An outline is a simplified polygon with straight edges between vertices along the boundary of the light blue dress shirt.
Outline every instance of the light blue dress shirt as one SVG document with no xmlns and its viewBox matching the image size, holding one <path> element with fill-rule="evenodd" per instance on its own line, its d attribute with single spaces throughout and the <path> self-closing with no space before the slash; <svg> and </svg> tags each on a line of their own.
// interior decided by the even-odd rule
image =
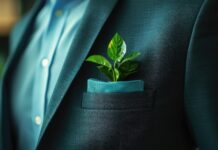
<svg viewBox="0 0 218 150">
<path fill-rule="evenodd" d="M 81 20 L 86 10 L 88 4 L 88 0 L 48 0 L 43 8 L 39 12 L 35 21 L 34 31 L 23 55 L 21 60 L 16 67 L 16 71 L 12 80 L 12 115 L 15 126 L 15 130 L 17 139 L 17 149 L 22 150 L 33 150 L 36 148 L 46 109 L 48 105 L 65 60 L 70 47 L 73 42 Z"/>
</svg>

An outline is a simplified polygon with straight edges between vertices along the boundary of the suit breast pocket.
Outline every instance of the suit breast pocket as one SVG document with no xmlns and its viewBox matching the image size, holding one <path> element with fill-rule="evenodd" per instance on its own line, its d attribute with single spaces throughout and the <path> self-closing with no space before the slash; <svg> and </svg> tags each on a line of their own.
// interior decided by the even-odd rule
<svg viewBox="0 0 218 150">
<path fill-rule="evenodd" d="M 119 81 L 117 82 L 107 82 L 94 79 L 89 79 L 87 82 L 87 92 L 83 94 L 82 108 L 87 109 L 103 109 L 101 110 L 108 109 L 114 110 L 137 109 L 145 109 L 147 110 L 152 109 L 152 105 L 154 100 L 154 90 L 152 89 L 148 89 L 144 90 L 144 81 L 142 80 Z"/>
<path fill-rule="evenodd" d="M 121 150 L 144 149 L 148 145 L 151 137 L 152 131 L 152 112 L 154 100 L 155 90 L 151 89 L 147 89 L 141 92 L 113 93 L 93 93 L 87 92 L 83 94 L 83 99 L 81 107 L 82 113 L 81 119 L 83 122 L 82 127 L 84 131 L 87 131 L 85 135 L 88 143 L 89 147 L 94 150 Z"/>
<path fill-rule="evenodd" d="M 142 92 L 135 92 L 123 93 L 119 92 L 115 93 L 91 93 L 87 92 L 83 94 L 82 108 L 84 109 L 109 110 L 124 110 L 133 109 L 138 110 L 136 109 L 148 110 L 148 111 L 152 109 L 154 101 L 154 96 L 155 90 L 151 89 L 148 89 Z"/>
</svg>

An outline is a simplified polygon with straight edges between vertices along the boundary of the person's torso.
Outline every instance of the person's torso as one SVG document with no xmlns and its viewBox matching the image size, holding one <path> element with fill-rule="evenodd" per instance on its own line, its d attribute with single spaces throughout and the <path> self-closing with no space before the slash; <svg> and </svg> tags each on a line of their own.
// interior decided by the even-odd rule
<svg viewBox="0 0 218 150">
<path fill-rule="evenodd" d="M 53 115 L 47 127 L 39 144 L 38 149 L 59 149 L 93 150 L 117 150 L 126 149 L 124 150 L 141 149 L 158 150 L 162 149 L 175 150 L 194 150 L 194 145 L 186 123 L 184 111 L 184 81 L 186 57 L 192 31 L 198 14 L 203 1 L 197 0 L 190 1 L 186 0 L 173 1 L 171 0 L 162 1 L 158 0 L 151 0 L 147 1 L 139 0 L 134 1 L 130 0 L 118 1 L 111 14 L 103 25 L 101 30 L 99 29 L 98 37 L 94 40 L 89 54 L 105 54 L 106 50 L 106 46 L 114 33 L 119 32 L 126 41 L 128 52 L 139 51 L 141 52 L 140 62 L 141 66 L 139 73 L 128 79 L 142 79 L 145 83 L 145 91 L 149 95 L 142 97 L 136 94 L 132 97 L 130 93 L 124 93 L 117 96 L 112 93 L 108 94 L 100 93 L 90 94 L 86 95 L 86 88 L 87 80 L 92 77 L 104 80 L 104 77 L 91 65 L 84 62 L 64 96 L 60 93 L 54 93 L 53 97 L 62 97 L 62 101 Z M 88 14 L 91 18 L 87 17 L 88 21 L 84 21 L 82 29 L 81 36 L 84 36 L 84 41 L 81 41 L 76 44 L 86 43 L 88 38 L 84 35 L 94 34 L 90 29 L 94 28 L 102 21 L 105 16 L 101 15 L 107 7 L 102 4 L 111 2 L 104 2 L 90 1 L 90 4 L 97 5 L 91 7 L 94 14 Z M 132 99 L 133 104 L 138 100 L 152 100 L 153 104 L 151 108 L 138 109 L 136 108 L 132 109 L 128 104 L 123 104 L 130 109 L 125 109 L 105 108 L 104 101 L 99 109 L 98 99 L 112 101 L 114 106 L 125 98 Z M 62 77 L 63 84 L 56 83 L 63 86 L 71 74 L 70 68 L 75 64 L 73 59 L 71 64 L 68 58 L 68 69 L 65 68 L 65 76 Z M 63 87 L 59 86 L 57 91 L 61 92 Z M 90 104 L 86 104 L 91 100 L 97 100 Z M 56 104 L 51 99 L 52 107 Z M 148 89 L 155 89 L 153 93 Z M 48 111 L 52 112 L 51 106 Z M 93 18 L 98 20 L 92 20 Z"/>
</svg>

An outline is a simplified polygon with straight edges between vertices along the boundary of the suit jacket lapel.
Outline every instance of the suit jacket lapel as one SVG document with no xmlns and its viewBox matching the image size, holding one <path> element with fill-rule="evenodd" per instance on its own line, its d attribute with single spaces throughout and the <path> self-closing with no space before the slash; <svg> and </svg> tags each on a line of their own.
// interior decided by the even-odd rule
<svg viewBox="0 0 218 150">
<path fill-rule="evenodd" d="M 8 150 L 13 149 L 13 145 L 12 144 L 13 138 L 11 137 L 12 133 L 11 135 L 12 128 L 10 118 L 10 112 L 9 108 L 11 104 L 10 105 L 9 96 L 10 94 L 8 89 L 9 89 L 10 84 L 9 84 L 11 77 L 13 74 L 14 66 L 16 66 L 18 60 L 22 54 L 24 50 L 24 47 L 28 41 L 27 40 L 30 36 L 30 31 L 32 24 L 33 20 L 35 17 L 38 11 L 43 4 L 41 1 L 38 1 L 26 18 L 22 22 L 21 28 L 19 28 L 18 33 L 15 33 L 17 37 L 15 41 L 12 41 L 12 45 L 14 45 L 10 48 L 13 50 L 13 54 L 12 52 L 9 57 L 5 68 L 6 68 L 3 80 L 2 81 L 2 86 L 3 84 L 2 91 L 2 120 L 4 120 L 3 122 L 1 131 L 3 131 L 2 135 L 3 135 L 4 138 L 2 139 L 5 147 L 3 148 Z"/>
<path fill-rule="evenodd" d="M 102 27 L 112 11 L 116 4 L 118 0 L 103 1 L 95 0 L 90 0 L 88 6 L 88 7 L 84 15 L 76 36 L 76 37 L 70 50 L 66 60 L 60 76 L 53 94 L 49 105 L 47 109 L 47 110 L 44 123 L 41 131 L 40 138 L 41 139 L 49 123 L 60 103 L 67 91 L 69 87 L 79 70 L 83 62 L 87 56 L 90 49 Z M 72 56 L 75 59 L 73 60 L 72 61 Z M 71 70 L 75 70 L 74 72 Z"/>
<path fill-rule="evenodd" d="M 16 36 L 15 40 L 11 41 L 12 42 L 12 46 L 11 49 L 17 53 L 14 55 L 12 56 L 17 56 L 16 54 L 18 54 L 22 53 L 24 49 L 23 46 L 25 46 L 27 44 L 28 40 L 31 35 L 32 30 L 31 30 L 33 26 L 34 20 L 39 10 L 44 5 L 44 1 L 40 1 L 40 0 L 36 2 L 36 3 L 31 10 L 23 20 L 21 21 L 19 26 L 17 27 L 21 27 L 13 34 L 16 34 Z"/>
<path fill-rule="evenodd" d="M 26 44 L 27 44 L 29 39 L 30 39 L 32 29 L 34 21 L 35 18 L 39 10 L 42 6 L 44 4 L 43 1 L 37 1 L 33 8 L 24 19 L 18 27 L 19 29 L 15 30 L 18 32 L 14 33 L 13 32 L 14 36 L 18 36 L 14 39 L 16 40 L 11 41 L 11 52 L 7 61 L 5 74 L 8 74 L 3 76 L 6 78 L 9 78 L 10 73 L 14 70 L 14 65 L 15 67 L 20 57 L 23 53 L 25 49 Z"/>
</svg>

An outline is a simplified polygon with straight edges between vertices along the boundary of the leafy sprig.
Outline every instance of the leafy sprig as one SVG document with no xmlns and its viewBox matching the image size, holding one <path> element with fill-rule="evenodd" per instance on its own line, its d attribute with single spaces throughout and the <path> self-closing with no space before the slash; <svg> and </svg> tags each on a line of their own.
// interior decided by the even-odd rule
<svg viewBox="0 0 218 150">
<path fill-rule="evenodd" d="M 127 49 L 126 43 L 125 42 L 121 36 L 117 33 L 113 36 L 113 37 L 111 41 L 109 43 L 107 50 L 107 54 L 113 63 L 112 63 L 103 56 L 101 55 L 93 55 L 89 56 L 86 60 L 87 62 L 91 62 L 97 64 L 97 68 L 111 80 L 109 81 L 117 82 L 115 81 L 123 80 L 130 75 L 131 75 L 137 72 L 139 68 L 139 62 L 135 60 L 140 54 L 140 52 L 134 52 L 128 55 L 126 55 Z"/>
</svg>

